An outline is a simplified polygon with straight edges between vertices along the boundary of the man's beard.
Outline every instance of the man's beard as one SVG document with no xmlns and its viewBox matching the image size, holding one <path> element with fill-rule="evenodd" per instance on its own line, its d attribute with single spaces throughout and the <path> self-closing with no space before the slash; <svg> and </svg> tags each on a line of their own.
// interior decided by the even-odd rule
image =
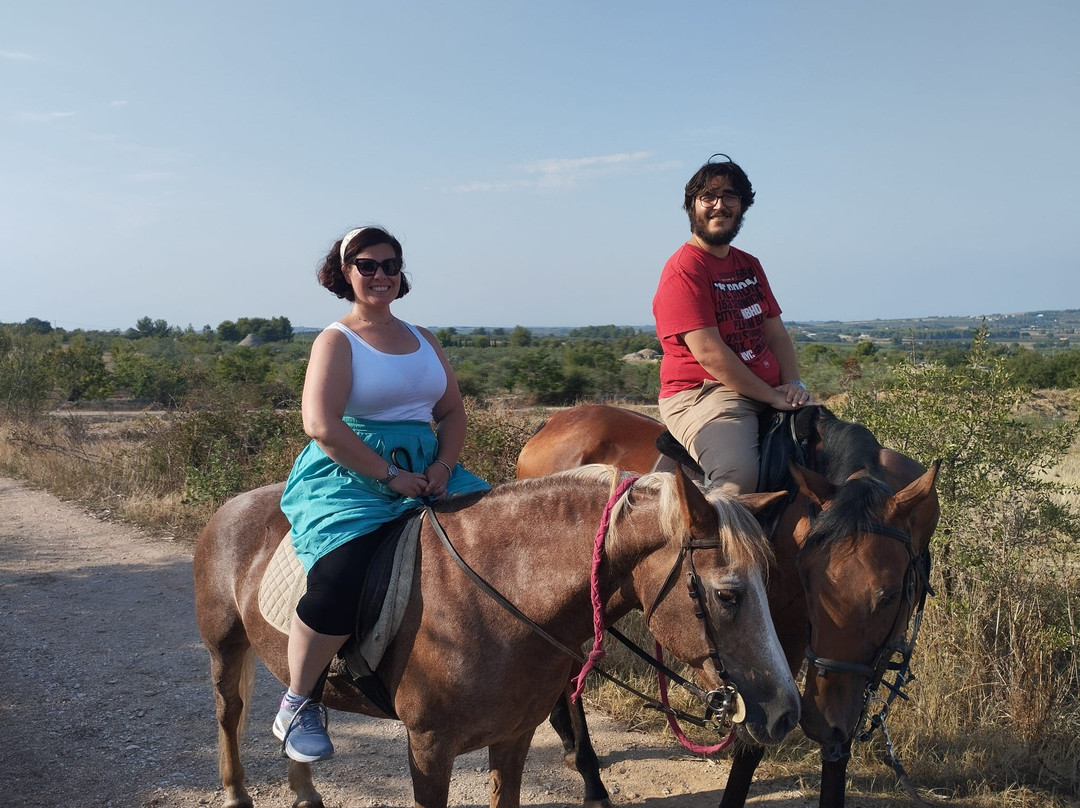
<svg viewBox="0 0 1080 808">
<path fill-rule="evenodd" d="M 732 217 L 730 227 L 718 233 L 710 233 L 707 228 L 707 220 L 704 213 L 695 213 L 692 223 L 692 234 L 709 246 L 716 247 L 729 245 L 739 233 L 743 222 L 743 214 L 741 211 L 736 215 Z"/>
</svg>

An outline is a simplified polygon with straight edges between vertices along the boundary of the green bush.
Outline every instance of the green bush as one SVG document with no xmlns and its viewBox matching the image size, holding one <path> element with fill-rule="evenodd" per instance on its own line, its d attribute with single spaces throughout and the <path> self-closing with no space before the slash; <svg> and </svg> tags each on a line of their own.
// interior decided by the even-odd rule
<svg viewBox="0 0 1080 808">
<path fill-rule="evenodd" d="M 538 426 L 543 417 L 529 411 L 516 410 L 504 402 L 483 402 L 470 396 L 464 398 L 468 420 L 466 441 L 459 459 L 467 468 L 493 485 L 515 479 L 517 457 L 522 447 Z"/>
<path fill-rule="evenodd" d="M 1067 750 L 1080 733 L 1080 632 L 1075 615 L 1075 594 L 1080 588 L 1080 576 L 1075 565 L 1080 539 L 1080 517 L 1067 503 L 1067 491 L 1049 472 L 1066 454 L 1079 432 L 1076 420 L 1041 421 L 1024 416 L 1021 406 L 1031 399 L 1031 391 L 1016 383 L 1001 356 L 991 356 L 985 327 L 976 333 L 966 364 L 959 366 L 906 363 L 897 367 L 885 385 L 851 389 L 837 413 L 865 424 L 884 444 L 926 463 L 936 458 L 943 460 L 938 485 L 942 519 L 933 543 L 934 581 L 939 597 L 931 601 L 922 642 L 964 661 L 962 665 L 940 667 L 933 684 L 942 702 L 949 704 L 957 744 L 989 729 L 1016 734 L 1018 746 L 1002 751 L 1001 766 L 1014 765 L 1034 781 L 1060 777 L 1073 789 L 1080 787 L 1075 761 L 1056 760 L 1052 750 Z"/>
</svg>

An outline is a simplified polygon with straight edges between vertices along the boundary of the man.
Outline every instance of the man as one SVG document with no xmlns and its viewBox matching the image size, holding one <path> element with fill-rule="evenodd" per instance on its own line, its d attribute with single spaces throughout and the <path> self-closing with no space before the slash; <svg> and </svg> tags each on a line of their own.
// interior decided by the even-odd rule
<svg viewBox="0 0 1080 808">
<path fill-rule="evenodd" d="M 731 246 L 756 195 L 749 179 L 741 167 L 722 154 L 709 159 L 685 185 L 684 208 L 690 220 L 691 238 L 665 263 L 653 303 L 657 334 L 664 348 L 660 372 L 659 408 L 663 422 L 705 470 L 707 484 L 734 494 L 755 491 L 759 459 L 759 416 L 771 410 L 792 410 L 813 401 L 799 375 L 794 345 L 780 318 L 781 312 L 758 259 Z"/>
</svg>

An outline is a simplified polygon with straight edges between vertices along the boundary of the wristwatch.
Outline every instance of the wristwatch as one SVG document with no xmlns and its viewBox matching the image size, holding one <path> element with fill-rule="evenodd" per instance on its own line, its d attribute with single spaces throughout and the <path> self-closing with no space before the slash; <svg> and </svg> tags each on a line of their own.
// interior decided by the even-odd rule
<svg viewBox="0 0 1080 808">
<path fill-rule="evenodd" d="M 386 486 L 394 479 L 398 476 L 399 470 L 393 463 L 387 465 L 387 476 L 384 478 L 377 481 L 380 484 Z"/>
</svg>

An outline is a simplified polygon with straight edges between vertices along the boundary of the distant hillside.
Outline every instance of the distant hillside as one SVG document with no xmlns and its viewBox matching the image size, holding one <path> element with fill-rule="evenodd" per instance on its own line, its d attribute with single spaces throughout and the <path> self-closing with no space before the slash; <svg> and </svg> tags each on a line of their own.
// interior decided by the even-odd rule
<svg viewBox="0 0 1080 808">
<path fill-rule="evenodd" d="M 993 341 L 1026 344 L 1052 342 L 1066 346 L 1075 344 L 1080 348 L 1080 309 L 1074 310 L 1052 310 L 978 316 L 958 316 L 842 321 L 787 321 L 786 325 L 795 333 L 796 339 L 809 342 L 850 342 L 868 339 L 876 341 L 903 340 L 913 335 L 917 340 L 969 340 L 973 331 L 985 322 Z M 452 327 L 458 334 L 470 334 L 481 329 L 489 333 L 501 329 L 509 334 L 515 326 L 445 325 L 424 324 L 433 331 Z M 535 337 L 568 337 L 572 331 L 585 329 L 589 326 L 558 327 L 548 326 L 525 326 Z M 642 332 L 653 333 L 653 324 L 625 326 Z M 313 333 L 322 329 L 306 327 L 293 327 L 295 333 Z"/>
</svg>

